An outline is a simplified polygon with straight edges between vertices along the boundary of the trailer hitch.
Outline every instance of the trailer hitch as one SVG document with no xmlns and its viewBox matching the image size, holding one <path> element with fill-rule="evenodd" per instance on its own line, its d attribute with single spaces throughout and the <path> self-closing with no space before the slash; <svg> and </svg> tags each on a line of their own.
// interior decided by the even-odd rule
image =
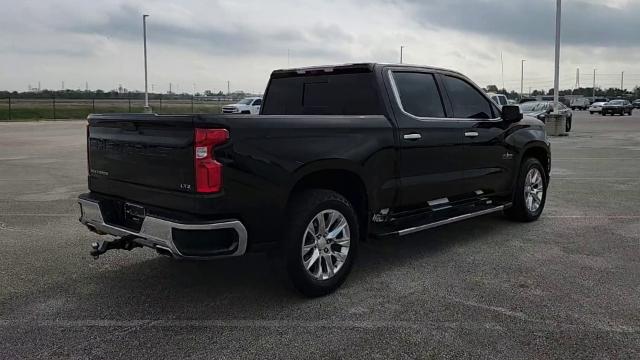
<svg viewBox="0 0 640 360">
<path fill-rule="evenodd" d="M 126 235 L 116 239 L 112 241 L 95 242 L 91 244 L 92 249 L 89 254 L 95 258 L 93 259 L 98 259 L 100 255 L 101 255 L 110 250 L 119 249 L 130 251 L 135 248 L 143 246 L 133 241 L 138 237 L 131 235 Z"/>
</svg>

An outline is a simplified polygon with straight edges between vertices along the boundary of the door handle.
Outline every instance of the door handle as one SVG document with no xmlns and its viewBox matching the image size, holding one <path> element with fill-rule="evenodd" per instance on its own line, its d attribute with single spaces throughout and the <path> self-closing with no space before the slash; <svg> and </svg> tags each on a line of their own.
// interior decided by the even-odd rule
<svg viewBox="0 0 640 360">
<path fill-rule="evenodd" d="M 412 134 L 407 134 L 403 135 L 404 140 L 409 140 L 413 141 L 421 139 L 421 134 L 417 133 L 410 133 Z"/>
<path fill-rule="evenodd" d="M 466 131 L 464 134 L 465 137 L 469 137 L 471 138 L 479 136 L 479 133 L 475 131 Z"/>
</svg>

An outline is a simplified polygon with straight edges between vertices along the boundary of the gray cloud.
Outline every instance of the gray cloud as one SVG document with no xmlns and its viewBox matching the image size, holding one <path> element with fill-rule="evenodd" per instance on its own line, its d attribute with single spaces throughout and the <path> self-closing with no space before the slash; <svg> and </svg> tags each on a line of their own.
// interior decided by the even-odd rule
<svg viewBox="0 0 640 360">
<path fill-rule="evenodd" d="M 515 42 L 525 46 L 550 43 L 554 42 L 555 26 L 555 1 L 549 0 L 468 1 L 460 0 L 437 0 L 431 1 L 415 0 L 397 1 L 390 1 L 407 10 L 407 14 L 416 22 L 429 29 L 445 28 L 465 32 L 487 35 L 499 39 Z M 563 6 L 563 17 L 562 40 L 564 44 L 579 46 L 622 47 L 637 47 L 640 33 L 640 6 L 629 4 L 619 8 L 608 6 L 604 4 L 579 1 L 564 1 Z"/>
<path fill-rule="evenodd" d="M 172 24 L 151 18 L 148 24 L 148 35 L 153 43 L 187 48 L 191 51 L 198 51 L 218 55 L 281 55 L 286 52 L 288 48 L 295 48 L 296 57 L 339 56 L 342 52 L 342 46 L 353 39 L 336 24 L 326 25 L 319 24 L 306 29 L 297 29 L 272 27 L 268 29 L 251 27 L 244 23 L 239 23 L 223 28 L 210 25 L 194 23 L 187 26 L 180 24 Z M 143 11 L 127 3 L 105 14 L 105 20 L 91 23 L 81 23 L 65 26 L 64 30 L 75 34 L 103 36 L 112 39 L 130 41 L 140 41 L 142 29 L 140 15 Z M 330 40 L 334 40 L 334 44 L 326 44 Z"/>
</svg>

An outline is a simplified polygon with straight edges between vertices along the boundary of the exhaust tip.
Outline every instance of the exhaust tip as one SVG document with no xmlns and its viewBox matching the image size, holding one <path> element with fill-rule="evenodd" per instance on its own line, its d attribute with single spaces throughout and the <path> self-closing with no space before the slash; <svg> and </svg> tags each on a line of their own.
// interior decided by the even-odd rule
<svg viewBox="0 0 640 360">
<path fill-rule="evenodd" d="M 174 257 L 173 252 L 169 249 L 165 247 L 157 245 L 155 247 L 156 252 L 160 255 L 171 257 Z"/>
<path fill-rule="evenodd" d="M 94 225 L 87 223 L 86 226 L 90 231 L 95 233 L 99 235 L 106 235 L 106 233 L 97 229 Z"/>
</svg>

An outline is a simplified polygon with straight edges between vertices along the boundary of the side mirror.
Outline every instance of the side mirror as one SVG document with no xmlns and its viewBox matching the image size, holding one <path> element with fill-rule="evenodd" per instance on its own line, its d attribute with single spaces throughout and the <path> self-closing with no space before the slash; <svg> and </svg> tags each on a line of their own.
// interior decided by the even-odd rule
<svg viewBox="0 0 640 360">
<path fill-rule="evenodd" d="M 503 121 L 510 123 L 514 123 L 519 121 L 523 119 L 523 116 L 518 105 L 504 105 L 501 110 L 502 112 L 502 117 Z"/>
</svg>

